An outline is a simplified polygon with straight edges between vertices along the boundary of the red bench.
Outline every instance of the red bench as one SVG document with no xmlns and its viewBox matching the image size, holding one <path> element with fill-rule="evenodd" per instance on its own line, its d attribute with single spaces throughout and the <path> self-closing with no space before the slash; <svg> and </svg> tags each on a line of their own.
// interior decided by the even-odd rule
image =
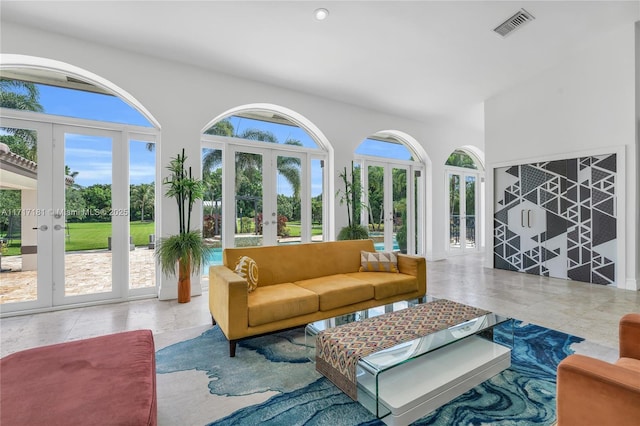
<svg viewBox="0 0 640 426">
<path fill-rule="evenodd" d="M 25 350 L 6 356 L 0 360 L 0 424 L 5 425 L 157 425 L 157 410 L 155 352 L 153 336 L 151 330 L 137 330 Z"/>
</svg>

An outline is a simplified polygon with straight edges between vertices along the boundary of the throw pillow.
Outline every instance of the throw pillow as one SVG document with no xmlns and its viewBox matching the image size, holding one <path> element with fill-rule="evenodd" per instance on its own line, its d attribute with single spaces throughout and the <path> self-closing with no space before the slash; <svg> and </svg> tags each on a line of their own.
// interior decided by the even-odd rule
<svg viewBox="0 0 640 426">
<path fill-rule="evenodd" d="M 373 252 L 361 251 L 361 263 L 360 272 L 399 272 L 397 265 L 397 258 L 395 254 L 391 252 Z"/>
<path fill-rule="evenodd" d="M 251 258 L 247 256 L 242 256 L 237 260 L 234 271 L 243 278 L 247 280 L 248 284 L 248 292 L 252 292 L 257 288 L 258 284 L 258 267 L 255 261 Z"/>
</svg>

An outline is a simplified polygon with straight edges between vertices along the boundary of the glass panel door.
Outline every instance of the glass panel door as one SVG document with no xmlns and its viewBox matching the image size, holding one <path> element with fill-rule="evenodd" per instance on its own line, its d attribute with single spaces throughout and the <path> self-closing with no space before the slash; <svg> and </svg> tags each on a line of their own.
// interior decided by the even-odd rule
<svg viewBox="0 0 640 426">
<path fill-rule="evenodd" d="M 264 168 L 264 154 L 259 152 L 249 152 L 237 151 L 235 155 L 235 184 L 234 188 L 235 200 L 233 201 L 235 205 L 234 242 L 234 247 L 264 246 L 264 229 L 270 229 L 271 218 L 264 220 L 263 210 L 264 178 L 263 174 Z"/>
<path fill-rule="evenodd" d="M 311 221 L 311 241 L 324 241 L 324 226 L 326 213 L 323 201 L 323 196 L 325 179 L 324 168 L 325 161 L 320 159 L 311 159 L 311 179 L 308 185 L 310 188 L 311 197 L 310 201 Z"/>
<path fill-rule="evenodd" d="M 116 198 L 112 188 L 126 188 L 123 173 L 114 174 L 114 160 L 116 148 L 120 141 L 120 133 L 103 130 L 54 125 L 54 141 L 61 141 L 54 152 L 53 197 L 53 250 L 54 304 L 58 305 L 110 299 L 122 296 L 122 283 L 127 283 L 127 276 L 122 274 L 129 269 L 125 264 L 128 251 L 136 248 L 128 239 L 129 210 L 127 205 L 119 201 L 128 198 L 121 194 Z M 116 281 L 113 273 L 116 269 L 121 274 Z M 121 282 L 120 287 L 114 286 L 114 282 Z"/>
<path fill-rule="evenodd" d="M 277 244 L 284 244 L 299 243 L 303 240 L 302 236 L 303 230 L 308 230 L 308 223 L 308 219 L 302 217 L 303 206 L 301 200 L 301 192 L 306 190 L 302 185 L 303 176 L 302 171 L 303 156 L 301 155 L 274 153 L 275 157 L 276 171 L 276 217 L 271 211 L 271 226 L 276 228 Z M 303 222 L 307 227 L 303 227 Z M 309 240 L 308 236 L 305 240 Z"/>
<path fill-rule="evenodd" d="M 203 148 L 203 178 L 210 194 L 206 194 L 203 206 L 205 238 L 213 238 L 214 247 L 217 239 L 221 241 L 220 247 L 243 247 L 310 242 L 314 234 L 322 238 L 322 222 L 325 214 L 322 202 L 322 193 L 324 186 L 324 177 L 321 160 L 312 159 L 310 153 L 250 146 L 229 144 L 218 148 Z M 310 183 L 311 175 L 319 175 L 320 179 L 316 186 Z M 221 224 L 217 225 L 216 211 L 222 213 Z M 232 241 L 224 236 L 225 231 L 234 237 Z M 316 223 L 317 231 L 312 231 L 312 222 Z M 319 191 L 313 201 L 311 195 L 315 191 Z M 223 234 L 221 239 L 216 232 L 216 228 Z M 233 217 L 235 221 L 228 221 L 226 217 Z"/>
<path fill-rule="evenodd" d="M 477 177 L 474 175 L 465 175 L 465 207 L 464 230 L 464 240 L 465 248 L 472 249 L 476 249 L 476 237 L 477 233 L 476 226 L 477 222 L 476 217 L 476 204 L 477 206 L 476 197 L 477 192 L 476 189 Z"/>
<path fill-rule="evenodd" d="M 130 293 L 141 294 L 149 294 L 155 292 L 156 285 L 154 252 L 156 232 L 155 225 L 156 173 L 156 145 L 154 141 L 129 139 L 129 241 L 130 245 L 129 258 L 129 287 Z"/>
<path fill-rule="evenodd" d="M 47 177 L 51 168 L 51 162 L 43 161 L 39 164 L 38 159 L 50 159 L 52 155 L 52 125 L 44 123 L 31 122 L 3 117 L 0 132 L 0 141 L 6 145 L 0 157 L 0 312 L 5 313 L 50 306 L 52 298 L 51 285 L 51 226 L 51 179 Z"/>
<path fill-rule="evenodd" d="M 391 250 L 395 251 L 399 250 L 405 253 L 407 252 L 407 236 L 409 220 L 408 209 L 408 169 L 404 168 L 393 167 L 391 170 L 392 174 L 392 216 L 390 222 L 392 225 L 392 231 Z M 385 249 L 390 250 L 386 246 Z"/>
<path fill-rule="evenodd" d="M 462 192 L 461 185 L 461 178 L 460 174 L 450 173 L 448 175 L 449 191 L 449 250 L 457 250 L 461 248 L 460 231 L 461 226 L 460 217 L 461 205 L 460 201 Z"/>
<path fill-rule="evenodd" d="M 202 148 L 202 159 L 203 181 L 205 186 L 205 190 L 203 204 L 203 223 L 202 230 L 204 239 L 214 248 L 210 258 L 203 270 L 203 275 L 208 275 L 210 265 L 218 265 L 222 264 L 222 216 L 223 212 L 222 205 L 222 193 L 223 177 L 222 158 L 223 150 L 216 148 Z M 203 284 L 206 285 L 207 281 L 203 279 Z"/>
<path fill-rule="evenodd" d="M 368 209 L 367 209 L 369 236 L 373 240 L 377 250 L 384 250 L 386 234 L 385 231 L 389 231 L 389 227 L 386 227 L 385 214 L 386 209 L 385 202 L 385 166 L 368 164 L 366 168 L 366 173 L 367 203 Z M 358 217 L 356 214 L 354 217 Z"/>
<path fill-rule="evenodd" d="M 478 203 L 478 175 L 461 172 L 447 171 L 448 199 L 448 214 L 449 252 L 462 252 L 466 250 L 473 250 L 477 249 L 477 219 L 476 215 Z"/>
<path fill-rule="evenodd" d="M 366 167 L 367 208 L 363 209 L 367 214 L 370 236 L 373 240 L 378 251 L 408 251 L 408 235 L 415 235 L 416 230 L 415 223 L 416 211 L 410 208 L 412 199 L 410 189 L 412 183 L 409 179 L 410 173 L 410 167 L 392 163 L 381 163 L 365 161 Z M 411 242 L 411 251 L 415 251 L 415 242 Z"/>
</svg>

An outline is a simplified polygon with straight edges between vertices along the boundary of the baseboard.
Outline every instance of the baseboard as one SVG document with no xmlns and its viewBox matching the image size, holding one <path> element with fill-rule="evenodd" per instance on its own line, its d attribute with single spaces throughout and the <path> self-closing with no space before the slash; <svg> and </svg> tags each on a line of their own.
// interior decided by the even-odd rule
<svg viewBox="0 0 640 426">
<path fill-rule="evenodd" d="M 639 284 L 640 284 L 636 279 L 632 278 L 628 278 L 625 282 L 623 288 L 627 290 L 637 291 L 640 290 Z"/>
</svg>

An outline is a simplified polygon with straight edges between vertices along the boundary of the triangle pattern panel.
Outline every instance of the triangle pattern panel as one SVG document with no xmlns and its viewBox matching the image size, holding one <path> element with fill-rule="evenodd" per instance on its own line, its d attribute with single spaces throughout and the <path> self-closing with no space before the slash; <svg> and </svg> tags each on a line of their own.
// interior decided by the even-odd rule
<svg viewBox="0 0 640 426">
<path fill-rule="evenodd" d="M 505 171 L 507 172 L 506 173 L 510 174 L 513 176 L 518 177 L 520 176 L 519 171 L 519 166 L 514 166 Z"/>
<path fill-rule="evenodd" d="M 567 275 L 569 279 L 607 285 L 615 282 L 616 263 L 615 242 L 617 237 L 616 196 L 617 159 L 615 153 L 562 160 L 536 163 L 511 167 L 506 172 L 521 179 L 511 186 L 521 188 L 520 196 L 547 211 L 542 226 L 533 236 L 527 231 L 527 245 L 535 244 L 534 248 L 522 251 L 521 240 L 514 235 L 525 232 L 519 222 L 508 227 L 507 221 L 511 208 L 522 208 L 519 202 L 504 208 L 497 207 L 496 225 L 504 231 L 496 238 L 496 252 L 505 256 L 510 269 L 549 276 L 550 272 L 544 262 L 565 255 L 567 260 Z M 606 243 L 607 251 L 606 258 L 593 250 Z M 545 244 L 553 238 L 554 250 L 546 249 Z M 557 244 L 566 244 L 566 252 L 557 248 Z"/>
<path fill-rule="evenodd" d="M 547 179 L 547 175 L 544 170 L 539 169 L 536 165 L 522 165 L 521 168 L 521 185 L 522 193 L 526 194 L 533 190 L 534 190 L 541 186 L 545 183 Z"/>
<path fill-rule="evenodd" d="M 596 166 L 603 169 L 615 174 L 617 172 L 617 168 L 616 164 L 617 160 L 617 154 L 610 154 L 612 155 L 606 155 L 598 158 L 601 158 L 593 164 Z"/>
</svg>

